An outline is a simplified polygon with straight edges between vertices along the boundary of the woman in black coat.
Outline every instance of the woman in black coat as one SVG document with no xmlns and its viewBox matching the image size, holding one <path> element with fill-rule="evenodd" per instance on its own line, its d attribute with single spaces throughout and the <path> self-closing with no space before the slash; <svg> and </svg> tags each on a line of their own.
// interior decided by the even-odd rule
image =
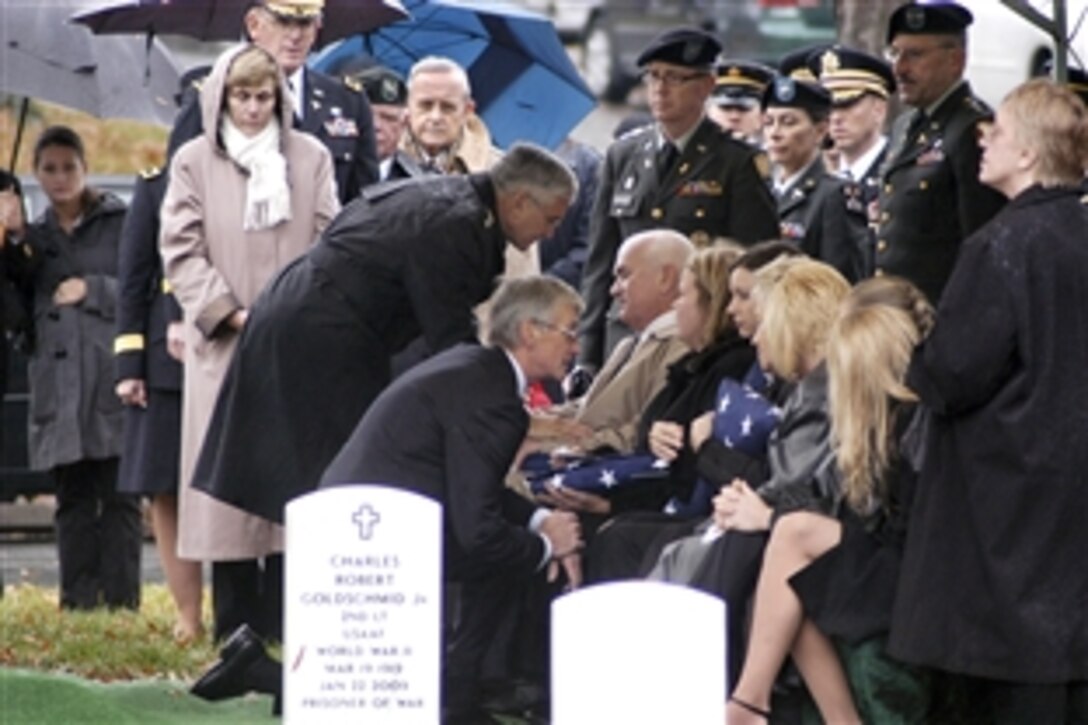
<svg viewBox="0 0 1088 725">
<path fill-rule="evenodd" d="M 1042 79 L 1019 86 L 1005 99 L 984 139 L 979 179 L 1011 199 L 997 217 L 965 241 L 938 308 L 935 329 L 914 354 L 907 381 L 934 415 L 905 549 L 902 574 L 890 637 L 890 653 L 907 661 L 977 678 L 983 695 L 974 710 L 999 722 L 1064 722 L 1088 720 L 1088 527 L 1088 444 L 1088 209 L 1083 180 L 1088 152 L 1088 114 L 1083 103 L 1067 90 Z"/>
</svg>

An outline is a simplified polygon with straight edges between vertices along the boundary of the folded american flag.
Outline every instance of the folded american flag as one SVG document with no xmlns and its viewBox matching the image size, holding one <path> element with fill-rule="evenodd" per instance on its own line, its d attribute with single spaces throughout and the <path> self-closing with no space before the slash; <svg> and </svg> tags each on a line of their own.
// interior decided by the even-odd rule
<svg viewBox="0 0 1088 725">
<path fill-rule="evenodd" d="M 668 463 L 650 454 L 629 454 L 580 458 L 572 460 L 562 467 L 541 469 L 529 472 L 527 478 L 533 493 L 544 493 L 546 483 L 556 487 L 566 487 L 605 496 L 618 488 L 636 484 L 665 475 L 668 469 Z"/>
</svg>

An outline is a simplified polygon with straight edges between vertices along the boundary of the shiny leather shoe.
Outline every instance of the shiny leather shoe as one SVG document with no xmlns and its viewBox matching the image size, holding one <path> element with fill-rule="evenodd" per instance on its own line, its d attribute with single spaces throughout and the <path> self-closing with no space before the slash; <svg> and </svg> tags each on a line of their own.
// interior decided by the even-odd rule
<svg viewBox="0 0 1088 725">
<path fill-rule="evenodd" d="M 256 661 L 267 656 L 263 643 L 253 630 L 247 625 L 243 624 L 231 634 L 220 651 L 220 660 L 194 683 L 190 689 L 191 693 L 206 700 L 215 701 L 240 696 L 253 689 L 247 678 L 249 667 Z"/>
</svg>

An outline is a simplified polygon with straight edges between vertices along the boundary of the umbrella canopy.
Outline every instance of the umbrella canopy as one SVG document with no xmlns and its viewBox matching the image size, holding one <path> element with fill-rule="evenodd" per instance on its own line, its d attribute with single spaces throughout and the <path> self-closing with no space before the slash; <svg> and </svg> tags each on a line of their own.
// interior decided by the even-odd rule
<svg viewBox="0 0 1088 725">
<path fill-rule="evenodd" d="M 594 108 L 596 101 L 567 54 L 552 23 L 543 16 L 503 3 L 480 0 L 405 0 L 411 18 L 327 47 L 310 62 L 317 69 L 334 74 L 347 64 L 365 55 L 405 75 L 416 61 L 428 55 L 446 56 L 462 65 L 468 72 L 478 113 L 486 123 L 496 144 L 504 148 L 519 140 L 530 140 L 552 149 Z"/>
<path fill-rule="evenodd" d="M 124 0 L 83 12 L 72 19 L 89 26 L 95 34 L 178 34 L 202 40 L 239 40 L 243 34 L 243 17 L 254 0 Z M 368 32 L 388 23 L 407 18 L 408 14 L 400 0 L 326 0 L 321 28 L 315 47 L 358 33 Z"/>
<path fill-rule="evenodd" d="M 67 22 L 72 13 L 88 4 L 79 0 L 49 0 L 45 2 L 6 4 L 0 11 L 0 93 L 44 100 L 105 118 L 121 117 L 167 125 L 171 123 L 175 110 L 173 96 L 178 90 L 179 70 L 167 49 L 157 41 L 148 43 L 139 38 L 98 38 L 85 28 Z"/>
</svg>

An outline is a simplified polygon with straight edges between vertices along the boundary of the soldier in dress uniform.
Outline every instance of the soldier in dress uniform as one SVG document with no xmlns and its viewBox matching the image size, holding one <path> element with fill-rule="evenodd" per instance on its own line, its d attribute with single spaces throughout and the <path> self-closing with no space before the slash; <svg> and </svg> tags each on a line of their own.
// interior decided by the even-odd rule
<svg viewBox="0 0 1088 725">
<path fill-rule="evenodd" d="M 394 71 L 384 66 L 377 65 L 364 69 L 345 78 L 345 82 L 359 83 L 367 97 L 372 113 L 380 181 L 418 175 L 415 171 L 393 170 L 408 163 L 415 167 L 415 162 L 398 151 L 398 145 L 407 125 L 407 87 L 402 77 Z"/>
<path fill-rule="evenodd" d="M 834 46 L 809 57 L 809 67 L 818 75 L 821 85 L 830 92 L 832 101 L 829 133 L 838 157 L 838 167 L 828 169 L 845 181 L 846 206 L 848 213 L 857 217 L 865 231 L 857 240 L 860 262 L 859 277 L 871 277 L 873 270 L 875 237 L 868 228 L 869 207 L 879 197 L 880 171 L 886 157 L 887 139 L 883 132 L 887 120 L 888 98 L 897 90 L 890 65 L 884 60 L 857 50 Z"/>
<path fill-rule="evenodd" d="M 339 199 L 343 205 L 357 197 L 363 187 L 379 179 L 372 117 L 368 102 L 356 81 L 342 82 L 306 67 L 305 62 L 319 31 L 324 0 L 259 0 L 244 15 L 246 34 L 254 44 L 269 52 L 284 71 L 292 94 L 295 111 L 295 128 L 312 134 L 324 144 L 333 158 Z M 198 97 L 184 105 L 175 123 L 172 144 L 176 147 L 202 133 L 201 111 Z"/>
<path fill-rule="evenodd" d="M 763 92 L 775 73 L 770 67 L 751 61 L 736 59 L 727 59 L 717 63 L 715 87 L 707 106 L 707 115 L 736 138 L 746 141 L 756 147 L 762 147 L 762 116 L 761 101 Z"/>
<path fill-rule="evenodd" d="M 857 280 L 861 266 L 856 242 L 866 231 L 865 219 L 847 214 L 845 184 L 826 170 L 821 152 L 827 131 L 831 102 L 830 94 L 818 84 L 779 74 L 766 88 L 762 101 L 765 119 L 764 132 L 765 148 L 774 167 L 773 186 L 780 223 L 780 238 L 794 242 L 807 254 L 837 268 L 847 279 Z"/>
<path fill-rule="evenodd" d="M 178 613 L 173 635 L 182 642 L 201 637 L 202 572 L 200 563 L 177 558 L 177 495 L 180 461 L 182 374 L 182 312 L 164 276 L 158 245 L 159 213 L 168 177 L 158 168 L 142 171 L 136 182 L 133 199 L 122 228 L 118 266 L 117 333 L 114 344 L 118 396 L 125 405 L 124 444 L 118 477 L 118 490 L 151 498 L 151 515 L 159 556 Z"/>
<path fill-rule="evenodd" d="M 961 242 L 1000 210 L 1006 199 L 978 181 L 979 162 L 978 125 L 991 117 L 991 110 L 974 94 L 963 76 L 966 59 L 966 29 L 974 18 L 966 8 L 951 2 L 924 5 L 912 2 L 899 7 L 891 16 L 887 36 L 891 61 L 900 99 L 912 109 L 896 120 L 883 174 L 876 217 L 875 275 L 896 274 L 913 282 L 936 304 L 956 260 Z"/>
<path fill-rule="evenodd" d="M 674 229 L 689 236 L 698 247 L 721 235 L 748 244 L 777 236 L 777 217 L 766 181 L 770 169 L 763 154 L 720 128 L 705 115 L 705 104 L 715 86 L 713 64 L 721 47 L 715 36 L 698 29 L 676 28 L 659 35 L 638 57 L 654 123 L 620 138 L 609 147 L 603 164 L 599 189 L 590 224 L 590 249 L 581 289 L 587 304 L 580 330 L 582 337 L 580 367 L 596 371 L 610 348 L 625 333 L 613 328 L 605 342 L 615 257 L 621 241 L 639 231 L 659 227 Z"/>
</svg>

